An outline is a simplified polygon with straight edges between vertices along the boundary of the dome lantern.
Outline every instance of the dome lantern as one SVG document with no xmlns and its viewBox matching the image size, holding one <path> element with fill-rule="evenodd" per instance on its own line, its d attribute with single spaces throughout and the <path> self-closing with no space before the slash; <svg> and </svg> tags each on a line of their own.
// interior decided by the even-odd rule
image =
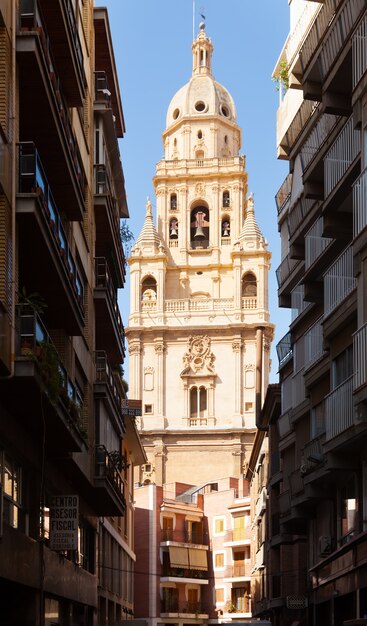
<svg viewBox="0 0 367 626">
<path fill-rule="evenodd" d="M 193 74 L 211 74 L 211 59 L 213 51 L 213 46 L 210 39 L 206 36 L 205 31 L 205 25 L 203 21 L 200 25 L 200 31 L 198 37 L 194 41 L 192 45 L 193 57 Z"/>
</svg>

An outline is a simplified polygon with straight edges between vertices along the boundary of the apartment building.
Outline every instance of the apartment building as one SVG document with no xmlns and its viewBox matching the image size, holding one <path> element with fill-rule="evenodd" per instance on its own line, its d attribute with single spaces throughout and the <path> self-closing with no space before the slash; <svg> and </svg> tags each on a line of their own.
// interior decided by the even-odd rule
<svg viewBox="0 0 367 626">
<path fill-rule="evenodd" d="M 136 488 L 136 532 L 140 539 L 136 547 L 136 596 L 140 599 L 135 608 L 135 617 L 146 620 L 149 626 L 167 624 L 178 626 L 188 624 L 228 623 L 246 621 L 251 617 L 250 580 L 250 501 L 247 491 L 247 481 L 230 478 L 195 486 L 179 483 L 170 483 L 163 486 L 152 484 L 142 485 Z"/>
<path fill-rule="evenodd" d="M 93 1 L 0 0 L 0 388 L 0 568 L 1 624 L 71 625 L 111 624 L 133 613 L 132 579 L 133 561 L 133 465 L 145 459 L 134 423 L 123 415 L 125 388 L 121 373 L 124 356 L 124 331 L 117 302 L 117 290 L 124 285 L 125 263 L 120 235 L 120 218 L 128 215 L 118 143 L 125 129 L 107 10 L 94 8 Z"/>
<path fill-rule="evenodd" d="M 274 625 L 290 623 L 335 626 L 366 622 L 367 611 L 366 554 L 366 381 L 366 237 L 367 195 L 366 179 L 367 133 L 367 8 L 365 0 L 326 0 L 322 2 L 290 0 L 291 28 L 274 73 L 279 79 L 282 98 L 277 115 L 277 135 L 278 157 L 289 161 L 289 173 L 276 197 L 282 245 L 282 262 L 277 272 L 280 306 L 292 309 L 292 320 L 288 332 L 278 345 L 281 404 L 270 404 L 263 417 L 268 425 L 271 466 L 269 483 L 270 503 L 266 568 L 266 589 L 258 615 L 270 610 Z M 278 525 L 272 526 L 272 515 L 278 511 Z"/>
</svg>

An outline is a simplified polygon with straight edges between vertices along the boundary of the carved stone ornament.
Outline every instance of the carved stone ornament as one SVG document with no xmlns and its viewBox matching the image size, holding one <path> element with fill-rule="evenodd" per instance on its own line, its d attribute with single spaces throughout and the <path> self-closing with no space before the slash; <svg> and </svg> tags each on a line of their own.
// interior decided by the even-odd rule
<svg viewBox="0 0 367 626">
<path fill-rule="evenodd" d="M 144 373 L 154 373 L 154 367 L 148 366 L 146 367 L 144 367 Z"/>
<path fill-rule="evenodd" d="M 140 354 L 141 350 L 141 348 L 140 344 L 131 344 L 129 347 L 129 354 L 131 355 Z"/>
<path fill-rule="evenodd" d="M 196 194 L 201 196 L 205 195 L 205 185 L 202 183 L 197 183 L 195 187 L 195 190 Z"/>
<path fill-rule="evenodd" d="M 241 350 L 242 343 L 241 340 L 234 340 L 232 343 L 232 347 L 233 351 L 238 352 Z"/>
<path fill-rule="evenodd" d="M 165 350 L 165 347 L 163 343 L 158 343 L 160 344 L 155 344 L 154 349 L 156 354 L 163 354 Z"/>
<path fill-rule="evenodd" d="M 189 345 L 189 350 L 183 355 L 184 369 L 180 375 L 187 375 L 200 372 L 202 374 L 215 374 L 214 365 L 215 357 L 211 350 L 211 339 L 207 336 L 200 335 L 190 336 L 188 343 Z"/>
</svg>

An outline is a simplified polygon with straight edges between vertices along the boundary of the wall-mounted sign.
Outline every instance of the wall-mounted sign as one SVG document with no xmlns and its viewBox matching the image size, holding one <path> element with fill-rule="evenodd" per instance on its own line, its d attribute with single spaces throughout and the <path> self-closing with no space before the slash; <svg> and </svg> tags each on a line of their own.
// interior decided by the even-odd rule
<svg viewBox="0 0 367 626">
<path fill-rule="evenodd" d="M 143 415 L 142 414 L 142 401 L 140 400 L 133 400 L 130 399 L 126 400 L 122 400 L 121 406 L 122 410 L 122 415 L 130 416 L 134 417 Z"/>
<path fill-rule="evenodd" d="M 50 506 L 50 548 L 55 551 L 78 550 L 78 531 L 79 509 L 79 495 L 63 495 L 61 496 L 52 496 Z"/>
</svg>

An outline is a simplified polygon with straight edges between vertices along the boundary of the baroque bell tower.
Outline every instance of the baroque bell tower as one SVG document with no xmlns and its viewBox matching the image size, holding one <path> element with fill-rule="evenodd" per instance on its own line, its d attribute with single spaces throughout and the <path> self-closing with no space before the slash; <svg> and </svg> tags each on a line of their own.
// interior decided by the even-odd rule
<svg viewBox="0 0 367 626">
<path fill-rule="evenodd" d="M 270 342 L 273 336 L 273 325 L 269 322 L 268 299 L 268 274 L 271 256 L 255 219 L 254 200 L 248 191 L 245 157 L 240 154 L 241 130 L 237 123 L 235 104 L 229 92 L 214 79 L 211 68 L 213 47 L 202 23 L 199 34 L 192 44 L 193 66 L 191 79 L 175 95 L 169 104 L 163 137 L 164 157 L 157 165 L 154 179 L 157 213 L 155 225 L 151 202 L 147 201 L 145 221 L 129 260 L 131 281 L 131 308 L 127 332 L 130 356 L 130 397 L 142 399 L 143 413 L 138 426 L 149 463 L 142 468 L 139 483 L 153 482 L 157 484 L 180 482 L 197 485 L 223 477 L 240 477 L 250 454 L 255 432 L 255 412 L 268 383 Z"/>
</svg>

